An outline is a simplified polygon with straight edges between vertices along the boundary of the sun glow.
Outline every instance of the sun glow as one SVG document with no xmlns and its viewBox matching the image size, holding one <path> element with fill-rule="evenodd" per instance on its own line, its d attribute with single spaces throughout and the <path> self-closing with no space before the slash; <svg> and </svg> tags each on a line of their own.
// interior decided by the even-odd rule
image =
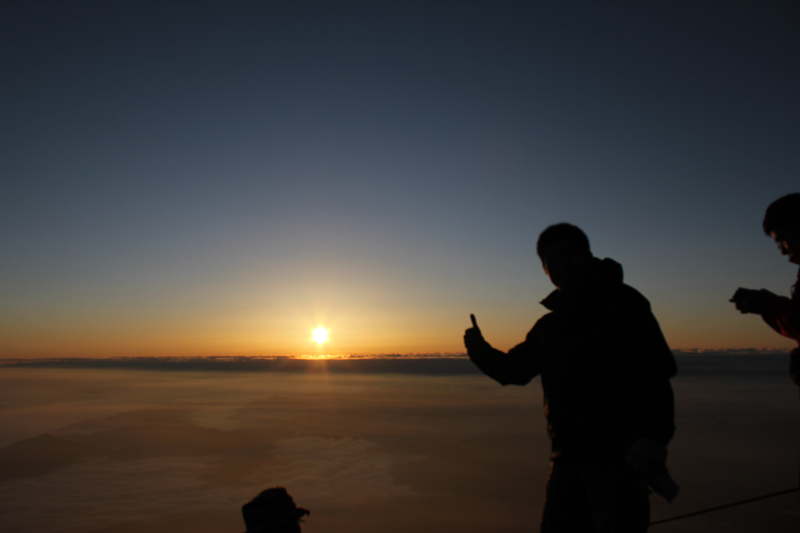
<svg viewBox="0 0 800 533">
<path fill-rule="evenodd" d="M 319 344 L 326 342 L 328 338 L 328 331 L 321 327 L 314 330 L 312 336 L 314 341 L 315 341 Z"/>
</svg>

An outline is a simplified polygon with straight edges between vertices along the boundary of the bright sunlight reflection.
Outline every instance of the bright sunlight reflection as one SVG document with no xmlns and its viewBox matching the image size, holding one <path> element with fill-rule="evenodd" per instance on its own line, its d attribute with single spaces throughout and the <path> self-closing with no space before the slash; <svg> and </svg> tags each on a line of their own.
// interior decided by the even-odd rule
<svg viewBox="0 0 800 533">
<path fill-rule="evenodd" d="M 313 339 L 319 344 L 324 343 L 328 338 L 328 331 L 322 328 L 323 327 L 319 327 L 313 331 Z"/>
</svg>

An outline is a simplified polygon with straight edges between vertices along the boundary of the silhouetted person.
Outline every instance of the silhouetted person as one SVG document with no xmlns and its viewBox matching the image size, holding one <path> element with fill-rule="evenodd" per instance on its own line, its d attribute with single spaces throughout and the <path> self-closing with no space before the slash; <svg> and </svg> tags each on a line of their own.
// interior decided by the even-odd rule
<svg viewBox="0 0 800 533">
<path fill-rule="evenodd" d="M 303 516 L 309 515 L 310 511 L 303 508 L 298 508 L 284 487 L 274 487 L 262 492 L 241 508 L 247 531 L 244 533 L 301 533 L 300 523 Z"/>
<path fill-rule="evenodd" d="M 465 331 L 464 340 L 470 359 L 486 374 L 503 385 L 524 385 L 540 374 L 544 395 L 544 409 L 552 445 L 551 462 L 541 526 L 542 533 L 599 533 L 644 532 L 648 529 L 649 513 L 648 485 L 671 501 L 678 489 L 666 471 L 667 445 L 674 433 L 674 401 L 669 378 L 676 374 L 676 363 L 645 297 L 623 282 L 622 266 L 612 260 L 593 258 L 586 235 L 577 227 L 564 223 L 548 227 L 539 237 L 537 251 L 545 271 L 557 289 L 541 302 L 551 312 L 542 317 L 528 334 L 525 341 L 505 353 L 491 347 L 482 336 L 473 315 L 473 327 Z"/>
<path fill-rule="evenodd" d="M 800 293 L 797 289 L 800 281 L 800 271 L 798 271 L 798 280 L 793 287 L 792 298 L 776 295 L 764 289 L 756 290 L 739 288 L 730 300 L 742 314 L 752 313 L 761 315 L 765 322 L 780 334 L 795 340 L 800 345 Z M 800 193 L 794 193 L 782 197 L 770 204 L 763 219 L 763 229 L 766 234 L 774 239 L 783 255 L 787 255 L 790 262 L 800 265 Z M 800 386 L 800 346 L 790 353 L 790 378 Z"/>
</svg>

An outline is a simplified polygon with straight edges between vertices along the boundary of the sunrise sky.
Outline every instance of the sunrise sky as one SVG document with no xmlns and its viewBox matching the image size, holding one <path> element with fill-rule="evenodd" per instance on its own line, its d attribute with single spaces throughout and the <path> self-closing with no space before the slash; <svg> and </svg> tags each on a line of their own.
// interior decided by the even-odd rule
<svg viewBox="0 0 800 533">
<path fill-rule="evenodd" d="M 797 273 L 759 228 L 768 203 L 800 188 L 800 11 L 795 2 L 254 2 L 140 1 L 5 1 L 0 11 L 0 357 L 271 355 L 462 352 L 462 333 L 474 312 L 488 340 L 502 350 L 517 344 L 545 309 L 537 303 L 552 289 L 535 254 L 535 238 L 550 223 L 569 221 L 585 229 L 596 255 L 622 262 L 628 282 L 648 297 L 670 344 L 675 349 L 780 348 L 792 347 L 754 316 L 740 316 L 727 301 L 739 285 L 788 295 Z M 311 332 L 320 325 L 329 331 L 327 343 L 314 342 Z"/>
</svg>

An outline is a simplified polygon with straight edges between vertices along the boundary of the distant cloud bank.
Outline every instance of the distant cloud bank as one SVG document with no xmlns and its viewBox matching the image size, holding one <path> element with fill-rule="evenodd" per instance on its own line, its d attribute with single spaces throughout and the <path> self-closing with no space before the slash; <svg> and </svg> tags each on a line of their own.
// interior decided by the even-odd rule
<svg viewBox="0 0 800 533">
<path fill-rule="evenodd" d="M 450 375 L 479 375 L 480 371 L 468 360 L 465 354 L 436 353 L 432 354 L 399 354 L 312 356 L 223 356 L 201 357 L 147 357 L 0 359 L 0 367 L 98 369 L 119 369 L 161 371 L 300 372 L 375 374 Z M 674 350 L 681 375 L 775 375 L 785 373 L 787 368 L 786 351 L 778 350 L 741 349 L 737 350 Z"/>
<path fill-rule="evenodd" d="M 450 375 L 481 374 L 463 354 L 422 354 L 406 355 L 392 354 L 388 355 L 338 356 L 327 358 L 309 358 L 282 356 L 272 357 L 149 357 L 10 359 L 0 360 L 0 367 L 102 369 L 119 369 L 165 371 L 293 372 L 348 373 L 389 373 L 435 375 Z"/>
</svg>

